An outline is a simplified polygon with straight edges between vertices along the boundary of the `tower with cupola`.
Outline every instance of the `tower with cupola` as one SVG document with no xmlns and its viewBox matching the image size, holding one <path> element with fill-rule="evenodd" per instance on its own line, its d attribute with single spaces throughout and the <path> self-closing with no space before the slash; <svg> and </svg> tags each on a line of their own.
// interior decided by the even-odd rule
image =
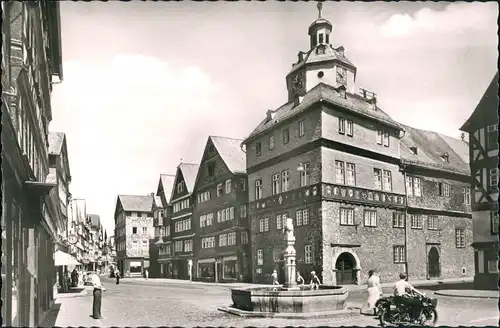
<svg viewBox="0 0 500 328">
<path fill-rule="evenodd" d="M 318 18 L 309 27 L 308 32 L 310 39 L 310 48 L 307 52 L 299 51 L 297 60 L 293 65 L 291 70 L 286 77 L 288 96 L 288 101 L 294 101 L 298 99 L 321 82 L 332 86 L 336 88 L 340 88 L 344 87 L 346 91 L 353 93 L 356 74 L 356 67 L 346 58 L 344 46 L 334 47 L 331 42 L 331 34 L 333 30 L 333 24 L 321 16 L 322 3 L 318 3 Z"/>
</svg>

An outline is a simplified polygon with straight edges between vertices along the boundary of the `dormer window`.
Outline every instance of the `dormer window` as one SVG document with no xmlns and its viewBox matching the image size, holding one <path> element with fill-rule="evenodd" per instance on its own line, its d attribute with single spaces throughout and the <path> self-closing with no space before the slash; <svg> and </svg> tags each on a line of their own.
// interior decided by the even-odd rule
<svg viewBox="0 0 500 328">
<path fill-rule="evenodd" d="M 410 151 L 411 151 L 413 155 L 418 155 L 418 148 L 415 146 L 411 147 L 410 146 Z"/>
<path fill-rule="evenodd" d="M 447 162 L 449 162 L 449 154 L 447 153 L 445 153 L 440 156 L 442 161 Z"/>
</svg>

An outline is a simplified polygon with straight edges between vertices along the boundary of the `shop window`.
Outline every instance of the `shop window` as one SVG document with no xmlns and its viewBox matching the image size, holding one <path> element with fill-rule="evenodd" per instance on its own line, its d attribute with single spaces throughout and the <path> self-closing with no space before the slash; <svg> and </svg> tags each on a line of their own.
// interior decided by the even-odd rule
<svg viewBox="0 0 500 328">
<path fill-rule="evenodd" d="M 235 260 L 230 260 L 228 261 L 224 261 L 224 278 L 235 279 L 237 278 L 237 261 Z"/>
</svg>

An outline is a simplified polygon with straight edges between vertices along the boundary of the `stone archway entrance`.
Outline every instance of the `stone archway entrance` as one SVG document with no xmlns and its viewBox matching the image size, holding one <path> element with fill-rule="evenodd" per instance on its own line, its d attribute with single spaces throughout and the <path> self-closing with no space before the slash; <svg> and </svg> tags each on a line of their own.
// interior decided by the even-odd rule
<svg viewBox="0 0 500 328">
<path fill-rule="evenodd" d="M 348 252 L 342 252 L 338 257 L 335 264 L 336 284 L 339 285 L 355 284 L 357 279 L 356 278 L 356 266 L 357 268 L 356 260 L 352 254 Z"/>
<path fill-rule="evenodd" d="M 441 274 L 440 269 L 440 255 L 438 249 L 435 247 L 431 247 L 428 254 L 428 274 L 429 278 L 436 278 L 440 277 Z"/>
</svg>

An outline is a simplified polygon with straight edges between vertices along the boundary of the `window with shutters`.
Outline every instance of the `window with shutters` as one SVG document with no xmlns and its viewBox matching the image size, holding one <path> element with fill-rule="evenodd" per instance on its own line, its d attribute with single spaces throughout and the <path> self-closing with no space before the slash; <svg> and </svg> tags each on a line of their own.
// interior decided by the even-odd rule
<svg viewBox="0 0 500 328">
<path fill-rule="evenodd" d="M 442 197 L 450 197 L 450 185 L 445 183 L 439 183 L 439 195 Z"/>
</svg>

